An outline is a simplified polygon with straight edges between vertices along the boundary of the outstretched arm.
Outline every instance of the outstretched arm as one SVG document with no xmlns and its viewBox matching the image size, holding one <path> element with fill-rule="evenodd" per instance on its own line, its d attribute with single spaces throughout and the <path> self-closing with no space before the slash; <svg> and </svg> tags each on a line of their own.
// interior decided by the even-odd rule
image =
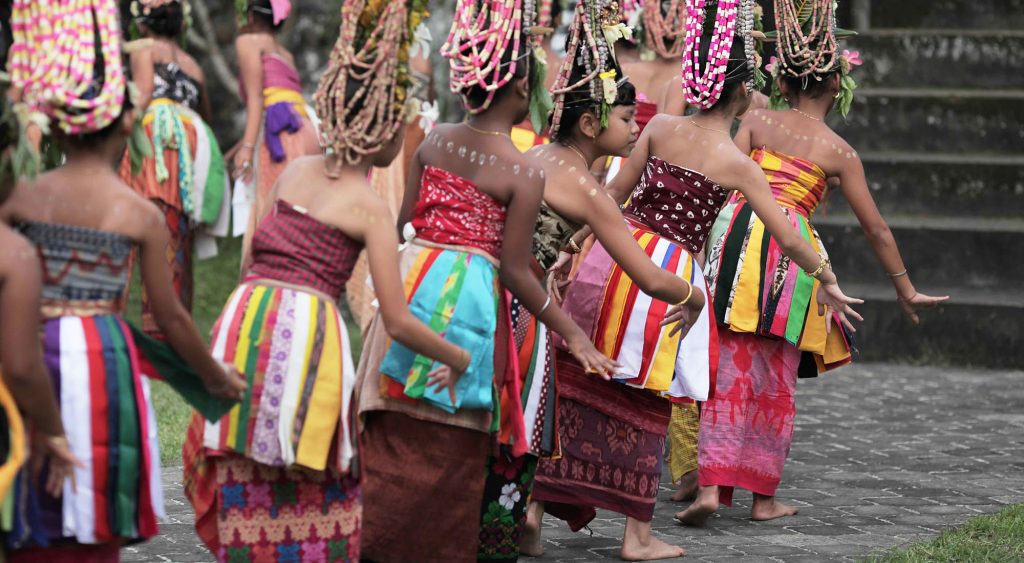
<svg viewBox="0 0 1024 563">
<path fill-rule="evenodd" d="M 530 270 L 532 240 L 539 208 L 543 194 L 543 180 L 535 178 L 522 183 L 513 190 L 511 199 L 507 205 L 506 221 L 502 246 L 500 275 L 502 284 L 516 296 L 527 310 L 552 330 L 564 338 L 570 349 L 586 370 L 598 372 L 608 378 L 615 372 L 615 364 L 596 350 L 583 330 L 571 320 L 551 298 Z"/>
<path fill-rule="evenodd" d="M 937 297 L 927 296 L 916 291 L 890 229 L 880 213 L 867 185 L 863 165 L 859 157 L 854 157 L 845 160 L 839 171 L 839 177 L 842 191 L 862 228 L 879 261 L 887 273 L 897 293 L 899 305 L 904 312 L 915 324 L 919 323 L 918 310 L 933 307 L 949 299 L 949 296 Z"/>
</svg>

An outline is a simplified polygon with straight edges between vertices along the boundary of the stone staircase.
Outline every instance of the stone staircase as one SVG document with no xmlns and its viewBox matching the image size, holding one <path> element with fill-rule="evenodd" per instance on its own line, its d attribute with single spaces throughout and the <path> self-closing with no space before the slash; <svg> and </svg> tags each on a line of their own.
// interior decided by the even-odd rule
<svg viewBox="0 0 1024 563">
<path fill-rule="evenodd" d="M 870 29 L 848 41 L 847 48 L 860 50 L 865 63 L 855 74 L 861 86 L 847 122 L 836 116 L 833 125 L 861 154 L 875 200 L 891 227 L 918 290 L 931 294 L 950 294 L 952 302 L 926 314 L 917 330 L 898 311 L 895 292 L 843 198 L 837 193 L 815 219 L 847 293 L 869 300 L 860 310 L 866 318 L 856 337 L 861 360 L 1006 367 L 1024 367 L 1024 12 L 1024 0 L 994 0 L 970 2 L 947 0 L 860 0 L 870 4 Z"/>
</svg>

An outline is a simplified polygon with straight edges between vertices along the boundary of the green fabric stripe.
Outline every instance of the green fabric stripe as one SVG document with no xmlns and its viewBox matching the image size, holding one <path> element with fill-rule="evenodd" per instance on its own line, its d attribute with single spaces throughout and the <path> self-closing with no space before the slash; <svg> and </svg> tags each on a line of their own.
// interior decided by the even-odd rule
<svg viewBox="0 0 1024 563">
<path fill-rule="evenodd" d="M 116 535 L 129 538 L 138 535 L 136 526 L 138 490 L 140 479 L 142 449 L 145 445 L 141 435 L 141 420 L 140 407 L 137 403 L 137 395 L 142 393 L 142 389 L 136 389 L 136 383 L 129 360 L 124 335 L 113 317 L 105 316 L 100 319 L 104 324 L 115 352 L 116 364 L 116 376 L 119 393 L 117 400 L 119 415 L 119 428 L 110 430 L 112 435 L 116 432 L 119 448 L 119 458 L 117 468 L 111 468 L 112 478 L 116 478 L 113 523 L 113 531 Z"/>
<path fill-rule="evenodd" d="M 253 380 L 256 372 L 259 355 L 260 338 L 267 311 L 275 293 L 273 290 L 264 291 L 258 307 L 249 335 L 250 342 L 245 370 L 245 374 L 251 383 L 246 387 L 245 399 L 241 402 L 236 437 L 235 451 L 239 453 L 246 453 L 248 425 L 250 413 L 250 408 L 254 392 Z"/>
<path fill-rule="evenodd" d="M 814 280 L 793 262 L 798 271 L 798 277 L 794 289 L 786 330 L 786 340 L 797 345 L 804 328 L 810 304 L 810 299 L 814 284 Z M 801 235 L 805 240 L 809 240 L 809 233 L 805 222 L 799 221 Z"/>
<path fill-rule="evenodd" d="M 214 225 L 217 221 L 221 208 L 224 203 L 225 187 L 227 183 L 226 174 L 226 166 L 220 149 L 213 131 L 204 121 L 202 125 L 206 130 L 209 137 L 210 155 L 210 166 L 204 191 L 201 214 L 201 222 L 208 225 Z"/>
<path fill-rule="evenodd" d="M 721 254 L 719 272 L 714 302 L 716 317 L 719 323 L 724 323 L 730 295 L 733 288 L 739 257 L 749 224 L 752 210 L 749 204 L 743 204 L 738 209 L 734 218 Z"/>
<path fill-rule="evenodd" d="M 758 295 L 757 308 L 760 313 L 755 331 L 755 334 L 762 334 L 762 326 L 764 319 L 763 309 L 765 284 L 769 283 L 765 277 L 770 273 L 766 272 L 769 249 L 772 237 L 765 227 L 762 233 L 761 250 L 759 268 L 760 276 L 759 274 Z M 768 319 L 769 327 L 770 328 L 771 319 Z M 774 276 L 774 271 L 771 275 Z"/>
<path fill-rule="evenodd" d="M 151 375 L 160 377 L 193 408 L 211 422 L 217 422 L 233 408 L 234 402 L 216 398 L 209 394 L 195 370 L 184 361 L 167 343 L 154 339 L 132 324 L 126 322 L 138 351 L 150 364 L 157 373 Z"/>
<path fill-rule="evenodd" d="M 534 329 L 535 333 L 534 348 L 528 368 L 527 373 L 527 378 L 524 382 L 521 399 L 521 404 L 525 410 L 528 400 L 538 358 L 544 355 L 545 350 L 539 346 L 540 342 L 538 340 L 540 329 L 536 326 L 538 321 L 531 314 L 532 321 L 535 325 Z M 524 314 L 528 314 L 524 306 Z"/>
<path fill-rule="evenodd" d="M 443 334 L 447 329 L 455 312 L 455 308 L 465 280 L 470 256 L 466 253 L 459 253 L 455 260 L 447 277 L 431 318 L 428 324 L 432 331 L 438 334 Z M 405 389 L 406 396 L 418 399 L 423 397 L 426 391 L 427 375 L 435 363 L 432 359 L 422 355 L 417 355 L 410 370 Z"/>
</svg>

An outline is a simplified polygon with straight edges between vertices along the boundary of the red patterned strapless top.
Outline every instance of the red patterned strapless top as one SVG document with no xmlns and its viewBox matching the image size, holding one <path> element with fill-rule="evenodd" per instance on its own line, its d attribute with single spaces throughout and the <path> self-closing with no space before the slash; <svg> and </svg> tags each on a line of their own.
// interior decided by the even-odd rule
<svg viewBox="0 0 1024 563">
<path fill-rule="evenodd" d="M 642 94 L 639 94 L 636 105 L 635 118 L 636 122 L 640 129 L 641 134 L 650 121 L 658 112 L 658 105 Z"/>
<path fill-rule="evenodd" d="M 728 191 L 698 172 L 672 164 L 654 156 L 650 156 L 639 182 L 632 193 L 629 204 L 624 213 L 637 219 L 660 236 L 674 240 L 695 254 L 701 250 L 722 207 L 728 196 Z"/>
<path fill-rule="evenodd" d="M 337 228 L 314 219 L 304 209 L 277 199 L 272 210 L 257 228 L 252 241 L 252 265 L 249 270 L 246 281 L 268 279 L 310 288 L 325 294 L 337 300 L 341 298 L 363 246 L 361 242 L 350 237 Z"/>
<path fill-rule="evenodd" d="M 417 238 L 440 244 L 463 246 L 479 249 L 498 259 L 500 254 L 506 216 L 506 206 L 480 190 L 472 182 L 436 167 L 426 165 L 423 172 L 419 197 L 411 224 L 416 231 Z"/>
</svg>

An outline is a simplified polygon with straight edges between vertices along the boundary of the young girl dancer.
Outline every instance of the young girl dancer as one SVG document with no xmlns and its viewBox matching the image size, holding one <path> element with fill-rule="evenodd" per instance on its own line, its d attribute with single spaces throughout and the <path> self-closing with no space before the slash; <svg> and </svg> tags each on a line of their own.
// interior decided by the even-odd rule
<svg viewBox="0 0 1024 563">
<path fill-rule="evenodd" d="M 559 71 L 555 85 L 555 109 L 551 130 L 555 143 L 531 150 L 528 154 L 545 170 L 546 185 L 533 243 L 536 272 L 543 272 L 554 264 L 562 251 L 572 253 L 580 248 L 571 237 L 583 224 L 591 225 L 609 264 L 613 262 L 646 294 L 637 298 L 669 303 L 681 303 L 691 291 L 690 283 L 675 273 L 655 264 L 637 241 L 614 201 L 607 195 L 589 171 L 593 163 L 609 155 L 626 156 L 635 143 L 638 129 L 634 120 L 636 93 L 611 55 L 604 28 L 615 28 L 619 21 L 616 5 L 610 2 L 578 3 L 570 30 L 568 55 Z M 512 308 L 518 326 L 525 326 L 524 346 L 520 353 L 520 365 L 533 367 L 526 375 L 535 387 L 544 375 L 555 381 L 555 360 L 546 330 L 534 324 L 528 312 Z M 600 383 L 574 377 L 578 369 L 556 379 L 560 400 L 574 413 L 595 394 L 592 388 Z M 547 488 L 542 486 L 534 496 L 522 544 L 524 554 L 542 555 L 539 530 Z M 539 435 L 555 439 L 553 423 L 559 412 L 537 400 L 545 408 L 536 413 L 528 409 L 528 418 L 546 415 L 552 419 Z M 684 308 L 687 323 L 692 325 L 704 305 L 700 295 L 692 295 Z M 599 470 L 611 472 L 613 466 L 602 459 Z M 534 451 L 543 456 L 552 454 L 552 446 Z M 545 478 L 554 462 L 543 460 Z M 707 356 L 707 326 L 706 321 L 703 356 Z M 608 391 L 615 392 L 620 384 L 607 384 Z M 556 283 L 551 285 L 552 292 L 559 295 Z M 564 272 L 558 271 L 552 278 L 560 277 Z M 657 317 L 654 326 L 663 320 Z M 551 510 L 559 512 L 554 503 Z"/>
<path fill-rule="evenodd" d="M 423 377 L 432 362 L 396 343 L 389 344 L 376 322 L 370 328 L 359 370 L 359 410 L 362 420 L 362 477 L 366 501 L 364 547 L 367 558 L 385 561 L 472 561 L 477 558 L 482 501 L 491 430 L 519 457 L 528 449 L 504 285 L 552 330 L 564 336 L 583 365 L 603 376 L 616 366 L 596 351 L 586 336 L 549 298 L 529 268 L 531 240 L 543 191 L 542 173 L 512 143 L 508 133 L 528 114 L 531 90 L 528 78 L 532 63 L 528 32 L 534 20 L 533 3 L 516 0 L 459 1 L 453 26 L 443 52 L 450 59 L 452 88 L 461 95 L 469 117 L 466 123 L 435 126 L 413 159 L 399 223 L 411 231 L 401 258 L 412 313 L 469 351 L 472 361 L 459 383 L 454 406 L 447 396 L 422 388 Z"/>
<path fill-rule="evenodd" d="M 354 367 L 346 326 L 336 307 L 361 249 L 366 248 L 387 337 L 443 366 L 423 373 L 426 389 L 453 398 L 455 382 L 470 364 L 467 351 L 446 341 L 412 316 L 404 301 L 398 269 L 397 238 L 388 206 L 371 188 L 366 177 L 371 165 L 387 166 L 401 148 L 409 83 L 405 61 L 416 22 L 425 15 L 420 3 L 345 0 L 339 37 L 315 99 L 329 154 L 296 159 L 282 174 L 273 193 L 273 207 L 255 232 L 246 281 L 232 294 L 214 330 L 214 356 L 234 364 L 251 382 L 244 401 L 217 424 L 193 425 L 186 448 L 188 494 L 197 512 L 197 531 L 220 561 L 261 561 L 290 552 L 296 560 L 360 560 L 362 505 L 359 483 L 350 470 L 355 451 L 350 428 Z M 291 490 L 299 495 L 270 493 Z"/>
<path fill-rule="evenodd" d="M 49 116 L 65 157 L 63 166 L 39 177 L 32 186 L 21 186 L 0 210 L 0 219 L 15 225 L 35 246 L 42 263 L 42 327 L 44 352 L 73 455 L 82 461 L 57 498 L 45 492 L 45 477 L 19 479 L 12 530 L 7 537 L 11 561 L 117 561 L 121 545 L 155 536 L 162 504 L 155 418 L 141 374 L 139 347 L 119 309 L 129 274 L 128 262 L 133 249 L 139 252 L 143 281 L 152 298 L 157 325 L 183 361 L 178 370 L 194 369 L 213 395 L 237 400 L 245 390 L 244 381 L 226 373 L 207 351 L 188 314 L 175 295 L 165 255 L 168 237 L 160 210 L 120 182 L 115 169 L 135 120 L 121 63 L 118 13 L 114 1 L 86 6 L 78 18 L 61 2 L 19 0 L 14 4 L 15 40 L 10 64 L 16 87 L 24 88 L 26 101 Z"/>
<path fill-rule="evenodd" d="M 133 83 L 139 88 L 139 111 L 143 113 L 143 130 L 154 147 L 155 155 L 133 165 L 131 155 L 125 154 L 121 167 L 121 178 L 137 192 L 155 203 L 164 214 L 170 235 L 170 244 L 167 255 L 175 289 L 185 309 L 191 311 L 193 292 L 193 261 L 197 235 L 206 236 L 217 227 L 223 229 L 217 234 L 226 236 L 230 201 L 225 201 L 227 182 L 224 160 L 214 135 L 206 123 L 210 116 L 210 103 L 202 70 L 198 62 L 181 48 L 181 37 L 186 29 L 187 3 L 182 0 L 172 0 L 162 4 L 132 0 L 131 11 L 135 25 L 143 39 L 136 42 L 130 57 Z M 158 336 L 147 291 L 142 290 L 142 327 L 149 335 Z"/>
<path fill-rule="evenodd" d="M 240 82 L 242 99 L 246 106 L 246 120 L 242 139 L 228 152 L 234 178 L 241 178 L 250 189 L 249 198 L 248 225 L 243 242 L 243 257 L 247 257 L 253 233 L 262 219 L 272 208 L 271 190 L 282 172 L 291 160 L 303 156 L 321 154 L 320 145 L 303 97 L 301 81 L 292 54 L 278 41 L 277 32 L 292 12 L 290 0 L 248 0 L 241 15 L 245 24 L 235 41 L 235 46 L 241 73 Z"/>
<path fill-rule="evenodd" d="M 841 331 L 828 331 L 822 319 L 814 314 L 815 302 L 807 266 L 789 259 L 776 251 L 780 244 L 776 230 L 767 231 L 761 212 L 752 213 L 750 197 L 734 193 L 732 203 L 719 218 L 715 228 L 720 234 L 709 257 L 709 275 L 722 344 L 717 394 L 704 406 L 699 437 L 700 493 L 695 503 L 677 516 L 686 524 L 700 524 L 723 503 L 730 505 L 734 486 L 753 490 L 752 519 L 764 520 L 796 514 L 796 508 L 775 502 L 775 494 L 791 444 L 795 409 L 795 388 L 798 377 L 812 377 L 850 361 L 849 344 Z M 823 122 L 826 115 L 836 104 L 845 115 L 852 93 L 849 63 L 838 53 L 832 0 L 815 0 L 806 17 L 798 16 L 797 2 L 778 0 L 775 9 L 779 43 L 779 62 L 774 66 L 776 101 L 788 100 L 789 110 L 755 112 L 744 122 L 735 140 L 737 148 L 753 158 L 792 230 L 824 253 L 820 238 L 808 220 L 825 195 L 829 178 L 836 178 L 894 284 L 901 309 L 917 324 L 917 310 L 934 306 L 948 298 L 923 295 L 915 290 L 892 236 L 871 198 L 860 159 L 852 148 Z"/>
</svg>

